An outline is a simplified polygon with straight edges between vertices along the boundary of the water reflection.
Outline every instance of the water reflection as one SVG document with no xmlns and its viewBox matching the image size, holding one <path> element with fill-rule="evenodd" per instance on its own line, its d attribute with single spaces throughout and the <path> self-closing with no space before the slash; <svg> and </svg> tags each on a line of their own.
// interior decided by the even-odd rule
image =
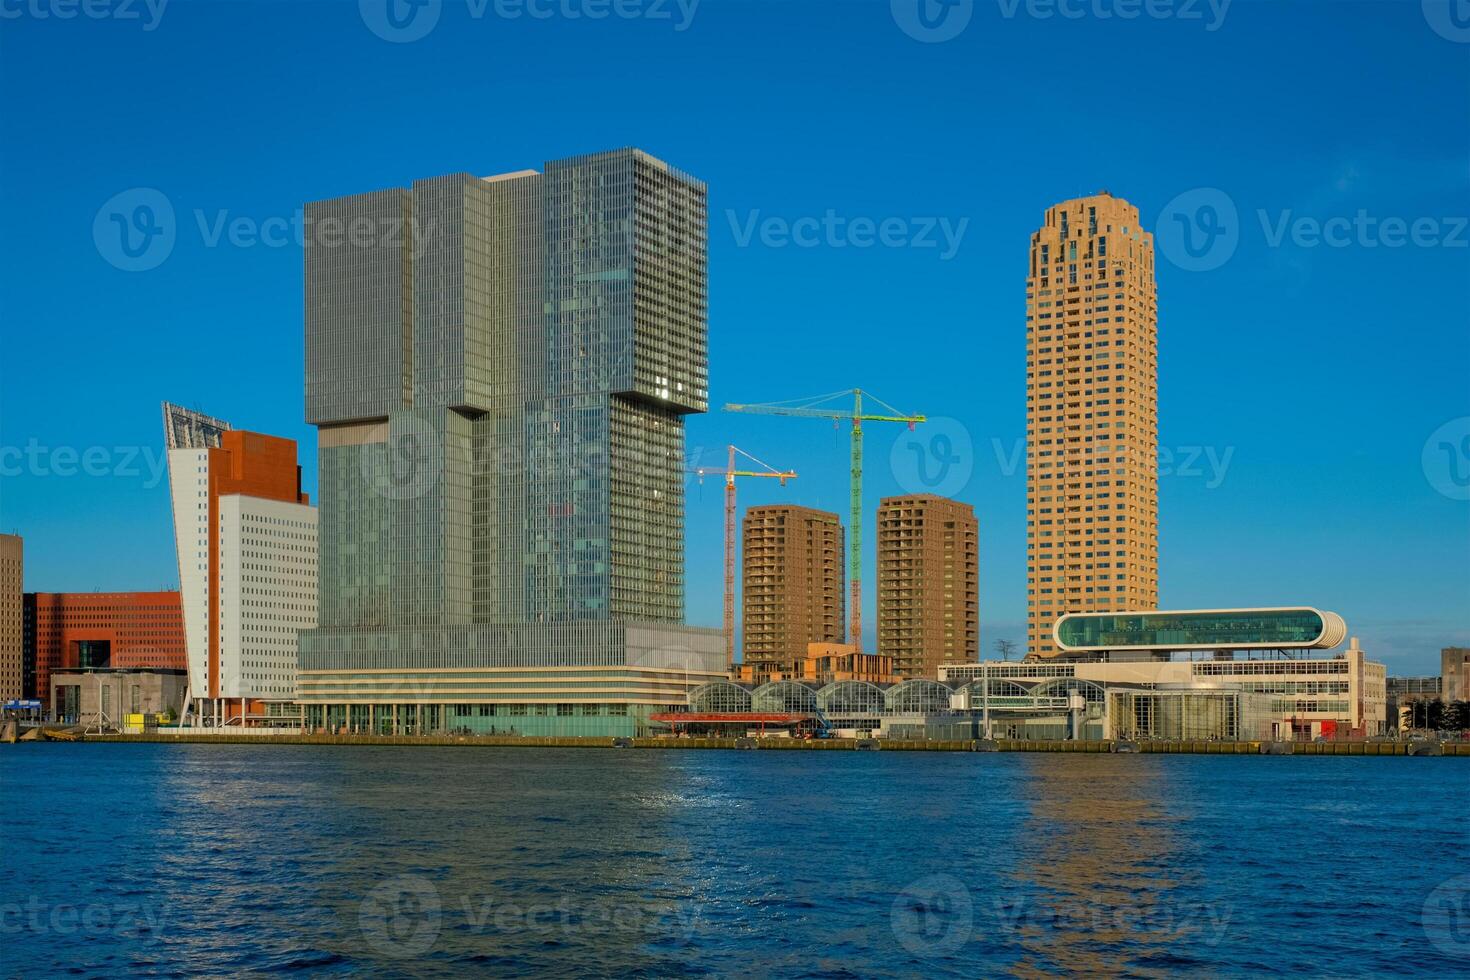
<svg viewBox="0 0 1470 980">
<path fill-rule="evenodd" d="M 1060 973 L 1072 975 L 1160 975 L 1189 964 L 1183 950 L 1192 946 L 1201 928 L 1209 926 L 1207 907 L 1194 900 L 1189 868 L 1189 828 L 1180 811 L 1167 811 L 1164 802 L 1180 789 L 1170 784 L 1170 774 L 1147 759 L 1109 756 L 1027 755 L 1024 767 L 1029 813 L 1017 836 L 1018 860 L 1010 875 L 1020 887 L 995 901 L 996 926 L 1018 954 L 1011 970 L 1020 976 Z"/>
</svg>

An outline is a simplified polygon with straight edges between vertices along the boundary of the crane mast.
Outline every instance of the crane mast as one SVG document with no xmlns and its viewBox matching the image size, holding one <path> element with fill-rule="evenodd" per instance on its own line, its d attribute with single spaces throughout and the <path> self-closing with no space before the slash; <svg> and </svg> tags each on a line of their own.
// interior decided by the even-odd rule
<svg viewBox="0 0 1470 980">
<path fill-rule="evenodd" d="M 796 471 L 779 471 L 733 445 L 729 445 L 727 467 L 723 470 L 712 468 L 698 468 L 693 471 L 700 479 L 707 475 L 723 475 L 725 479 L 724 488 L 725 506 L 723 624 L 727 664 L 734 665 L 735 605 L 734 601 L 736 530 L 736 478 L 777 478 L 782 486 L 790 479 L 796 479 Z M 737 454 L 765 468 L 761 470 L 741 470 L 737 468 Z"/>
<path fill-rule="evenodd" d="M 868 393 L 868 397 L 886 410 L 886 414 L 865 413 L 863 409 L 864 390 L 852 389 L 807 399 L 761 404 L 746 404 L 732 403 L 724 406 L 725 411 L 795 417 L 832 419 L 836 422 L 846 419 L 851 425 L 849 561 L 850 607 L 849 612 L 849 635 L 851 644 L 861 650 L 862 615 L 861 610 L 862 589 L 861 578 L 863 512 L 862 508 L 863 422 L 903 422 L 911 429 L 918 423 L 926 421 L 926 416 L 905 414 Z M 846 396 L 852 396 L 852 409 L 822 407 L 822 403 Z"/>
</svg>

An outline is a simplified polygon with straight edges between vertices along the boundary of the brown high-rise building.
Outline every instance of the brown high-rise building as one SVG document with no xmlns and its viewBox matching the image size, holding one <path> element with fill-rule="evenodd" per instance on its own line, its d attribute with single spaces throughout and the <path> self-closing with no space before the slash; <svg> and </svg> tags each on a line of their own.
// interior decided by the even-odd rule
<svg viewBox="0 0 1470 980">
<path fill-rule="evenodd" d="M 978 660 L 979 645 L 978 576 L 978 522 L 971 506 L 931 494 L 883 498 L 877 514 L 878 655 L 892 657 L 894 673 L 899 676 L 936 678 L 940 663 Z"/>
<path fill-rule="evenodd" d="M 774 505 L 747 508 L 743 523 L 743 661 L 760 672 L 796 673 L 808 654 L 808 643 L 843 643 L 845 611 L 844 584 L 844 531 L 837 514 L 798 506 Z"/>
<path fill-rule="evenodd" d="M 23 696 L 23 540 L 20 536 L 0 534 L 0 699 L 6 700 L 17 699 Z"/>
<path fill-rule="evenodd" d="M 1066 201 L 1046 210 L 1043 226 L 1032 236 L 1027 291 L 1027 431 L 1028 649 L 1031 656 L 1056 656 L 1052 626 L 1062 613 L 1156 609 L 1158 602 L 1157 410 L 1157 306 L 1152 234 L 1140 228 L 1138 209 L 1104 191 L 1096 196 Z"/>
</svg>

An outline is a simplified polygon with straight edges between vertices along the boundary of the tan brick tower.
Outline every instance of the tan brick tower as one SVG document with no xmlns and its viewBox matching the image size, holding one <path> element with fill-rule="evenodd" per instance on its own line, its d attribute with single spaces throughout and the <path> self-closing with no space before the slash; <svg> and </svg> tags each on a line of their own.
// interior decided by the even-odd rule
<svg viewBox="0 0 1470 980">
<path fill-rule="evenodd" d="M 796 673 L 806 657 L 808 643 L 842 643 L 844 639 L 844 531 L 837 514 L 798 506 L 774 505 L 748 508 L 743 521 L 743 663 L 768 665 L 762 672 Z"/>
<path fill-rule="evenodd" d="M 893 657 L 893 671 L 900 676 L 937 678 L 939 663 L 978 660 L 979 644 L 978 563 L 978 524 L 972 506 L 929 494 L 883 498 L 877 514 L 878 654 Z"/>
<path fill-rule="evenodd" d="M 1027 419 L 1028 653 L 1034 656 L 1056 656 L 1051 627 L 1063 612 L 1157 608 L 1158 598 L 1157 407 L 1157 298 L 1152 234 L 1141 228 L 1137 208 L 1106 193 L 1063 202 L 1047 209 L 1042 227 L 1031 238 L 1027 295 Z"/>
</svg>

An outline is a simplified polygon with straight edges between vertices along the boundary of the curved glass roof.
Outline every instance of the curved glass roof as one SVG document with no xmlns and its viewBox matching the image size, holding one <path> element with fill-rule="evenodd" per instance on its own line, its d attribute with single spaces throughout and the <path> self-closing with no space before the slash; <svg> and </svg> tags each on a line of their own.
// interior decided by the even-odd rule
<svg viewBox="0 0 1470 980">
<path fill-rule="evenodd" d="M 1340 616 L 1308 607 L 1295 608 L 1132 612 L 1064 615 L 1055 624 L 1054 635 L 1059 648 L 1069 651 L 1140 650 L 1331 648 L 1342 642 L 1347 630 Z"/>
</svg>

